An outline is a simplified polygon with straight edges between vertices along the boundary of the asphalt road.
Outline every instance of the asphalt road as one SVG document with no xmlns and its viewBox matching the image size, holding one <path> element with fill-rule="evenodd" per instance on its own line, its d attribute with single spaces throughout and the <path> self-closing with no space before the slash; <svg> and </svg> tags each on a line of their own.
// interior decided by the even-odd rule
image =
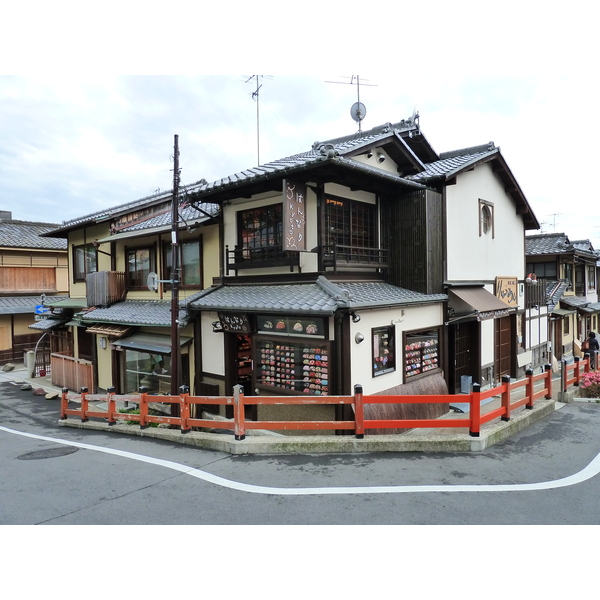
<svg viewBox="0 0 600 600">
<path fill-rule="evenodd" d="M 600 524 L 600 459 L 600 404 L 579 402 L 567 405 L 514 437 L 477 454 L 376 453 L 355 455 L 261 456 L 235 456 L 144 438 L 58 427 L 58 401 L 46 400 L 5 381 L 0 384 L 0 524 L 23 525 L 43 524 L 50 525 L 401 525 Z"/>
</svg>

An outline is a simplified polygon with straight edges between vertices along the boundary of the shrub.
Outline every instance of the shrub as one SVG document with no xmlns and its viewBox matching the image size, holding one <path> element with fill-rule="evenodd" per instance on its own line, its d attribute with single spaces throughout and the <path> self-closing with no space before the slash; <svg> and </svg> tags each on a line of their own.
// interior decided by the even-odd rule
<svg viewBox="0 0 600 600">
<path fill-rule="evenodd" d="M 579 386 L 580 390 L 580 397 L 587 398 L 600 398 L 600 371 L 593 371 L 582 375 Z"/>
</svg>

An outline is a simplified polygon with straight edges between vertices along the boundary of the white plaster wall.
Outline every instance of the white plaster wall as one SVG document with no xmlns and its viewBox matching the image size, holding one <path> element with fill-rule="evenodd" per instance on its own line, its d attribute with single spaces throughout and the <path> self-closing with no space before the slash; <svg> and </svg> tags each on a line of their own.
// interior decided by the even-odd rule
<svg viewBox="0 0 600 600">
<path fill-rule="evenodd" d="M 425 330 L 440 327 L 443 323 L 443 304 L 404 308 L 404 316 L 400 308 L 377 311 L 357 311 L 361 317 L 361 322 L 351 324 L 351 363 L 352 385 L 361 384 L 365 394 L 374 394 L 404 383 L 403 370 L 403 364 L 404 352 L 402 346 L 402 339 L 404 331 Z M 396 371 L 373 377 L 372 370 L 373 350 L 371 344 L 373 328 L 395 324 L 395 345 Z M 365 340 L 359 344 L 355 344 L 355 334 L 361 332 Z"/>
<path fill-rule="evenodd" d="M 214 333 L 211 323 L 218 320 L 218 316 L 216 312 L 201 312 L 201 341 L 203 368 L 204 372 L 216 375 L 224 376 L 225 372 L 224 343 L 224 333 Z"/>
<path fill-rule="evenodd" d="M 522 281 L 524 274 L 524 226 L 521 215 L 517 215 L 515 203 L 505 192 L 501 181 L 493 173 L 490 164 L 485 164 L 473 170 L 460 175 L 456 185 L 446 187 L 446 206 L 448 253 L 448 277 L 449 281 L 492 280 L 499 276 L 513 276 Z M 494 203 L 494 238 L 491 231 L 479 237 L 479 199 Z"/>
</svg>

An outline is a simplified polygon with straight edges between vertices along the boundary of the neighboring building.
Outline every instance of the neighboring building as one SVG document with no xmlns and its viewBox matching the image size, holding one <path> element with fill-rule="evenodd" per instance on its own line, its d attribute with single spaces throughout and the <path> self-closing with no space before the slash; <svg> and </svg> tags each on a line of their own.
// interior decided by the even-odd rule
<svg viewBox="0 0 600 600">
<path fill-rule="evenodd" d="M 91 362 L 94 368 L 92 388 L 102 390 L 114 386 L 118 393 L 136 393 L 143 384 L 152 393 L 170 393 L 173 320 L 171 316 L 171 216 L 172 194 L 158 194 L 63 223 L 46 235 L 68 239 L 69 255 L 69 299 L 52 304 L 53 310 L 71 311 L 69 327 L 73 342 L 72 355 L 83 372 Z M 181 249 L 179 295 L 182 299 L 208 285 L 218 274 L 218 213 L 215 206 L 188 207 L 183 200 L 179 208 L 178 241 Z M 178 383 L 190 385 L 194 370 L 195 358 L 192 329 L 183 311 L 175 324 L 181 343 L 182 371 L 179 375 Z M 56 380 L 57 385 L 79 388 L 74 382 L 82 378 Z"/>
<path fill-rule="evenodd" d="M 549 308 L 548 337 L 550 342 L 551 356 L 555 361 L 570 360 L 581 354 L 581 343 L 586 337 L 588 331 L 598 331 L 600 307 L 597 288 L 597 255 L 589 240 L 571 241 L 565 233 L 548 233 L 528 236 L 526 240 L 526 249 L 527 271 L 533 274 L 548 292 L 547 304 Z"/>
<path fill-rule="evenodd" d="M 54 228 L 55 224 L 14 220 L 10 211 L 0 211 L 0 364 L 15 361 L 22 362 L 26 351 L 35 349 L 37 344 L 40 356 L 49 355 L 50 348 L 46 331 L 44 299 L 50 300 L 68 292 L 67 272 L 68 266 L 66 244 L 61 240 L 43 239 L 40 235 Z M 36 310 L 40 320 L 30 327 L 36 318 Z M 41 337 L 43 341 L 38 345 Z"/>
</svg>

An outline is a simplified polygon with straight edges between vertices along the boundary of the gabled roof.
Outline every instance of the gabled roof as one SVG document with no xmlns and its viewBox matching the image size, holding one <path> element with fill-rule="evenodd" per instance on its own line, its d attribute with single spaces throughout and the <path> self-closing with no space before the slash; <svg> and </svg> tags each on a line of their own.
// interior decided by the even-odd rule
<svg viewBox="0 0 600 600">
<path fill-rule="evenodd" d="M 573 253 L 574 249 L 568 237 L 563 233 L 547 233 L 535 235 L 526 236 L 525 241 L 525 252 L 527 256 L 559 254 Z"/>
<path fill-rule="evenodd" d="M 120 216 L 142 209 L 166 203 L 172 200 L 172 191 L 156 194 L 95 212 L 78 218 L 63 222 L 62 225 L 56 225 L 47 232 L 44 236 L 51 237 L 66 237 L 68 232 L 86 225 L 93 225 L 98 223 L 107 222 Z M 187 195 L 206 184 L 205 179 L 198 182 L 180 187 L 180 215 L 183 216 L 182 211 L 188 204 L 186 200 Z M 213 214 L 215 209 L 213 205 L 198 205 L 195 211 L 203 211 Z M 159 214 L 163 215 L 163 211 Z"/>
<path fill-rule="evenodd" d="M 56 224 L 49 223 L 33 222 L 9 219 L 0 219 L 0 247 L 11 248 L 43 250 L 56 251 L 67 251 L 67 244 L 65 240 L 58 239 L 48 239 L 41 236 L 57 227 Z"/>
<path fill-rule="evenodd" d="M 552 306 L 557 305 L 565 293 L 569 288 L 571 284 L 568 280 L 562 280 L 558 281 L 551 281 L 547 282 L 546 286 L 546 290 L 547 304 Z"/>
<path fill-rule="evenodd" d="M 294 312 L 330 316 L 340 309 L 356 309 L 379 308 L 443 302 L 447 300 L 446 294 L 423 294 L 384 283 L 334 283 L 320 275 L 316 282 L 303 284 L 273 285 L 225 285 L 202 291 L 184 301 L 190 310 L 201 311 L 215 310 L 278 313 Z"/>
<path fill-rule="evenodd" d="M 408 179 L 434 186 L 438 182 L 450 182 L 458 175 L 486 163 L 493 162 L 493 171 L 500 178 L 507 192 L 513 199 L 516 205 L 518 214 L 522 215 L 526 230 L 539 229 L 540 225 L 523 192 L 501 153 L 500 148 L 495 146 L 492 141 L 487 144 L 448 152 L 440 154 L 439 160 L 426 164 L 424 170 L 408 177 Z"/>
<path fill-rule="evenodd" d="M 597 260 L 597 255 L 589 240 L 570 241 L 567 235 L 563 233 L 549 233 L 537 235 L 526 236 L 525 241 L 525 252 L 527 256 L 560 255 L 571 254 L 594 261 Z"/>
</svg>

